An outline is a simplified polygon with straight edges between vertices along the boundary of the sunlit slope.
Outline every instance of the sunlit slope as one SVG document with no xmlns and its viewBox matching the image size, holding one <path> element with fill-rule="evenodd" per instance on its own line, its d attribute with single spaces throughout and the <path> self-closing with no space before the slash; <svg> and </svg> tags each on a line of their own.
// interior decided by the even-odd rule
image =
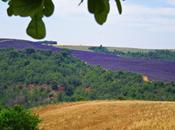
<svg viewBox="0 0 175 130">
<path fill-rule="evenodd" d="M 125 52 L 129 52 L 127 51 L 132 52 L 145 52 L 154 51 L 155 49 L 148 49 L 140 48 L 136 48 L 122 47 L 115 47 L 103 46 L 106 48 L 110 51 L 114 51 L 115 50 Z M 88 48 L 90 47 L 100 47 L 98 46 L 94 46 L 80 45 L 61 45 L 59 42 L 57 45 L 53 45 L 53 46 L 66 49 L 80 50 L 85 51 L 91 51 L 91 52 L 93 51 Z M 175 49 L 167 49 L 170 51 L 175 51 Z M 160 49 L 156 49 L 157 50 L 158 50 Z"/>
<path fill-rule="evenodd" d="M 58 105 L 52 105 L 45 107 L 34 109 L 35 112 L 39 114 L 43 121 L 40 125 L 40 127 L 46 130 L 175 130 L 175 103 L 167 102 L 156 102 L 134 101 L 94 101 L 90 102 L 67 103 Z"/>
<path fill-rule="evenodd" d="M 104 46 L 110 51 L 114 51 L 115 50 L 125 52 L 129 52 L 127 51 L 134 52 L 147 52 L 155 50 L 153 49 L 148 49 L 134 48 L 120 47 L 112 47 Z M 85 51 L 91 51 L 91 52 L 93 51 L 88 48 L 93 47 L 91 46 L 77 45 L 63 45 L 57 44 L 59 45 L 53 45 L 53 46 L 66 49 L 80 50 Z M 99 46 L 92 46 L 94 47 L 98 47 Z"/>
</svg>

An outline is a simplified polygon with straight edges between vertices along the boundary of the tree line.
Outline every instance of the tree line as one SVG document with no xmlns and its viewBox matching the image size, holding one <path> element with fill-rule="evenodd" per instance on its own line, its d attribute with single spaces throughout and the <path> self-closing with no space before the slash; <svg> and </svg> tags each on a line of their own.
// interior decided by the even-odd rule
<svg viewBox="0 0 175 130">
<path fill-rule="evenodd" d="M 89 47 L 89 50 L 91 50 L 95 52 L 103 53 L 108 54 L 119 56 L 125 57 L 129 57 L 133 58 L 131 57 L 137 58 L 152 59 L 167 60 L 175 61 L 175 51 L 167 50 L 151 50 L 146 52 L 142 51 L 139 50 L 135 52 L 127 51 L 120 51 L 115 49 L 114 51 L 110 51 L 107 47 L 103 47 L 101 44 L 99 47 Z"/>
</svg>

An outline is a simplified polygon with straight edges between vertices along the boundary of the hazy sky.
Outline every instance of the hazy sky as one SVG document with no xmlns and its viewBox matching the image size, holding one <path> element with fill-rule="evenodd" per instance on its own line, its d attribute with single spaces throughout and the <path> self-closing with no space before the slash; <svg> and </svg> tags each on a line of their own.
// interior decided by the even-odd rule
<svg viewBox="0 0 175 130">
<path fill-rule="evenodd" d="M 54 0 L 56 7 L 54 15 L 52 17 L 44 19 L 47 29 L 47 36 L 44 40 L 56 40 L 60 44 L 86 45 L 98 45 L 102 44 L 108 46 L 126 47 L 149 48 L 175 48 L 175 0 L 126 0 L 122 2 L 123 6 L 123 14 L 119 17 L 114 0 L 110 0 L 111 6 L 111 10 L 107 21 L 102 27 L 96 23 L 92 14 L 88 13 L 86 4 L 86 0 L 84 2 L 81 6 L 77 6 L 80 0 Z M 34 40 L 25 34 L 25 30 L 30 19 L 31 18 L 8 17 L 6 13 L 7 4 L 0 2 L 0 7 L 1 11 L 0 16 L 0 37 L 23 39 Z"/>
</svg>

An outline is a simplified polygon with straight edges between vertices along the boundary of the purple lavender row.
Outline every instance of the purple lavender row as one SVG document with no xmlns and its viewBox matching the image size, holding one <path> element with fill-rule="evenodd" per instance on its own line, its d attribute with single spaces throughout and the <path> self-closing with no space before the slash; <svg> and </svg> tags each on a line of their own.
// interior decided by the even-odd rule
<svg viewBox="0 0 175 130">
<path fill-rule="evenodd" d="M 84 51 L 71 50 L 72 55 L 89 64 L 94 65 L 99 65 L 106 69 L 114 71 L 116 71 L 120 70 L 134 72 L 142 74 L 148 76 L 150 79 L 155 80 L 171 81 L 175 81 L 175 62 L 171 61 L 155 60 L 148 60 L 140 58 L 127 58 L 116 56 L 111 55 L 107 54 L 96 53 Z M 32 48 L 42 50 L 50 50 L 54 52 L 58 51 L 61 49 L 52 46 L 44 45 L 41 44 L 37 42 L 26 41 L 24 40 L 4 39 L 0 39 L 0 48 L 12 48 L 21 49 Z"/>
</svg>

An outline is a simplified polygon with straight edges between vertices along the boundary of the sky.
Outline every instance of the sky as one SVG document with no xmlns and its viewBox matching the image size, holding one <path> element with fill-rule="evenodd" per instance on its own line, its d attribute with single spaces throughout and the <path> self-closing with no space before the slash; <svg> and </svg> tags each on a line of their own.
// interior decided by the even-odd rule
<svg viewBox="0 0 175 130">
<path fill-rule="evenodd" d="M 111 7 L 107 22 L 102 26 L 97 24 L 95 20 L 93 15 L 88 12 L 87 7 L 87 2 L 86 0 L 78 7 L 79 0 L 53 0 L 55 4 L 55 11 L 53 15 L 48 18 L 44 18 L 47 30 L 47 36 L 44 40 L 48 40 L 57 41 L 61 45 L 95 45 L 97 46 L 101 44 L 104 46 L 125 47 L 140 48 L 175 49 L 175 0 L 128 0 L 122 1 L 123 9 L 123 14 L 119 16 L 114 0 L 110 0 Z M 7 3 L 0 2 L 0 38 L 10 38 L 31 40 L 35 40 L 26 35 L 25 31 L 28 24 L 31 18 L 11 17 L 7 17 L 6 10 L 8 6 Z"/>
</svg>

